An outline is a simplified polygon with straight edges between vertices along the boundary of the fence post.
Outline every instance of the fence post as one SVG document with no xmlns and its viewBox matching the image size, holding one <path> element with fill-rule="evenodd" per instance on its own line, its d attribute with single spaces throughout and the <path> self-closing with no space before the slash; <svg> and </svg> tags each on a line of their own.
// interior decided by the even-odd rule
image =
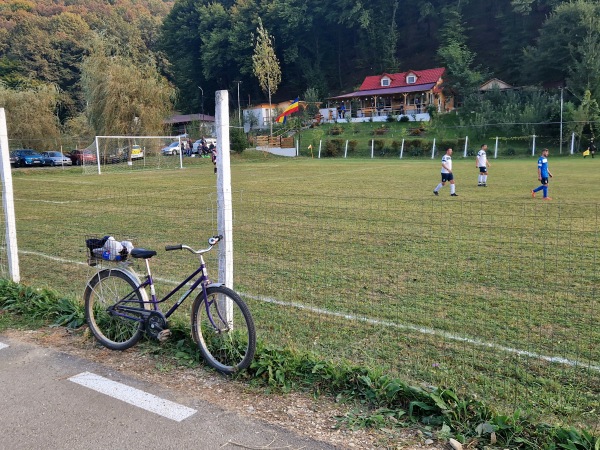
<svg viewBox="0 0 600 450">
<path fill-rule="evenodd" d="M 299 154 L 299 139 L 296 139 L 296 155 L 298 158 Z"/>
<path fill-rule="evenodd" d="M 533 135 L 532 148 L 532 156 L 535 156 L 536 138 L 536 135 Z"/>
<path fill-rule="evenodd" d="M 321 151 L 322 141 L 321 139 L 319 142 L 318 160 L 319 158 L 320 160 L 321 155 Z"/>
<path fill-rule="evenodd" d="M 215 92 L 216 109 L 215 120 L 217 136 L 217 158 L 216 162 L 217 178 L 217 226 L 219 234 L 225 237 L 219 246 L 219 282 L 224 283 L 228 288 L 233 288 L 233 244 L 232 221 L 232 203 L 230 157 L 229 114 L 229 102 L 227 89 Z"/>
<path fill-rule="evenodd" d="M 436 141 L 435 137 L 433 141 L 432 150 L 431 159 L 434 159 L 435 157 L 435 151 L 436 147 L 435 146 Z"/>
<path fill-rule="evenodd" d="M 495 142 L 494 159 L 497 159 L 498 147 L 498 142 L 499 138 L 497 136 Z"/>
<path fill-rule="evenodd" d="M 400 159 L 404 158 L 403 157 L 403 154 L 405 139 L 402 139 L 400 154 Z"/>
<path fill-rule="evenodd" d="M 12 281 L 18 283 L 20 279 L 16 226 L 12 177 L 10 162 L 5 110 L 4 108 L 0 108 L 0 168 L 2 183 L 2 197 L 6 228 L 6 247 L 9 275 Z"/>
<path fill-rule="evenodd" d="M 100 156 L 98 140 L 98 136 L 95 137 L 96 154 L 97 158 L 97 162 L 98 174 L 101 175 L 101 160 Z M 83 154 L 81 155 L 82 159 L 82 166 L 84 162 Z"/>
<path fill-rule="evenodd" d="M 347 158 L 348 142 L 350 141 L 346 140 L 345 147 L 344 158 Z"/>
<path fill-rule="evenodd" d="M 570 150 L 570 154 L 573 155 L 574 153 L 575 134 L 576 133 L 572 132 L 571 146 Z"/>
<path fill-rule="evenodd" d="M 468 136 L 466 136 L 465 139 L 464 153 L 463 156 L 465 158 L 467 157 L 468 141 Z"/>
<path fill-rule="evenodd" d="M 371 157 L 373 160 L 374 156 L 374 139 L 372 139 L 371 144 Z"/>
</svg>

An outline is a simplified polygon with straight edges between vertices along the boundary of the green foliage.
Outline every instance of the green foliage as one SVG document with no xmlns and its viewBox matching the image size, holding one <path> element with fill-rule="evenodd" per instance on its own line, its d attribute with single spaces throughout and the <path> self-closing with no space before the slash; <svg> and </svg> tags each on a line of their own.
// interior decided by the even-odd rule
<svg viewBox="0 0 600 450">
<path fill-rule="evenodd" d="M 237 153 L 242 153 L 248 146 L 248 141 L 245 134 L 243 129 L 239 128 L 230 128 L 230 143 L 231 149 Z"/>
<path fill-rule="evenodd" d="M 49 321 L 55 326 L 65 326 L 69 328 L 77 328 L 84 324 L 85 320 L 83 308 L 82 304 L 70 298 L 65 298 L 54 292 L 46 289 L 38 289 L 15 283 L 5 279 L 0 279 L 0 310 L 4 310 L 20 316 L 24 316 L 35 321 Z"/>
</svg>

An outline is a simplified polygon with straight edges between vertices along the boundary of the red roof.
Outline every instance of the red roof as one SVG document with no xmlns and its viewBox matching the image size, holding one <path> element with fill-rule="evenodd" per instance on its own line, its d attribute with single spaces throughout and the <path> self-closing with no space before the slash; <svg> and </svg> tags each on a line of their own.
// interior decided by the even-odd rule
<svg viewBox="0 0 600 450">
<path fill-rule="evenodd" d="M 436 69 L 419 70 L 421 71 L 411 70 L 400 73 L 389 74 L 385 73 L 381 75 L 367 76 L 358 91 L 380 89 L 385 89 L 419 85 L 433 83 L 437 83 L 444 73 L 446 68 L 434 68 Z M 406 76 L 413 73 L 416 77 L 416 83 L 406 84 Z M 389 86 L 381 86 L 381 79 L 387 76 L 390 80 Z"/>
</svg>

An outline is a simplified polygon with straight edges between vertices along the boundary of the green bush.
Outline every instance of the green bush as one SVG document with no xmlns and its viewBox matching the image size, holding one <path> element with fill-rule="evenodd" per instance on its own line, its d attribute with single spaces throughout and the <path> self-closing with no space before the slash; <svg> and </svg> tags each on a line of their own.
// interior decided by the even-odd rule
<svg viewBox="0 0 600 450">
<path fill-rule="evenodd" d="M 344 141 L 340 139 L 334 139 L 326 141 L 324 155 L 326 157 L 335 157 L 340 156 L 343 152 L 343 147 Z"/>
</svg>

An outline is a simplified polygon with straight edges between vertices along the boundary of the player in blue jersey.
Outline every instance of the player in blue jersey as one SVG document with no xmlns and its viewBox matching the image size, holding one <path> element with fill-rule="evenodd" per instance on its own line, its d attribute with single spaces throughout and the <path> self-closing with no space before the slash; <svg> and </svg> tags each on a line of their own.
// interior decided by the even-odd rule
<svg viewBox="0 0 600 450">
<path fill-rule="evenodd" d="M 448 148 L 445 155 L 442 158 L 441 162 L 442 166 L 441 171 L 441 181 L 436 187 L 433 192 L 435 196 L 439 195 L 439 190 L 445 185 L 447 181 L 450 182 L 450 196 L 458 196 L 455 191 L 455 184 L 453 175 L 452 170 L 452 161 L 451 157 L 452 153 L 452 148 Z"/>
<path fill-rule="evenodd" d="M 531 195 L 535 198 L 535 193 L 541 190 L 543 191 L 543 200 L 552 200 L 548 195 L 548 184 L 549 178 L 553 177 L 552 173 L 548 170 L 548 161 L 547 157 L 549 152 L 547 148 L 544 148 L 538 161 L 538 180 L 540 180 L 541 184 L 540 186 L 531 191 Z"/>
</svg>

